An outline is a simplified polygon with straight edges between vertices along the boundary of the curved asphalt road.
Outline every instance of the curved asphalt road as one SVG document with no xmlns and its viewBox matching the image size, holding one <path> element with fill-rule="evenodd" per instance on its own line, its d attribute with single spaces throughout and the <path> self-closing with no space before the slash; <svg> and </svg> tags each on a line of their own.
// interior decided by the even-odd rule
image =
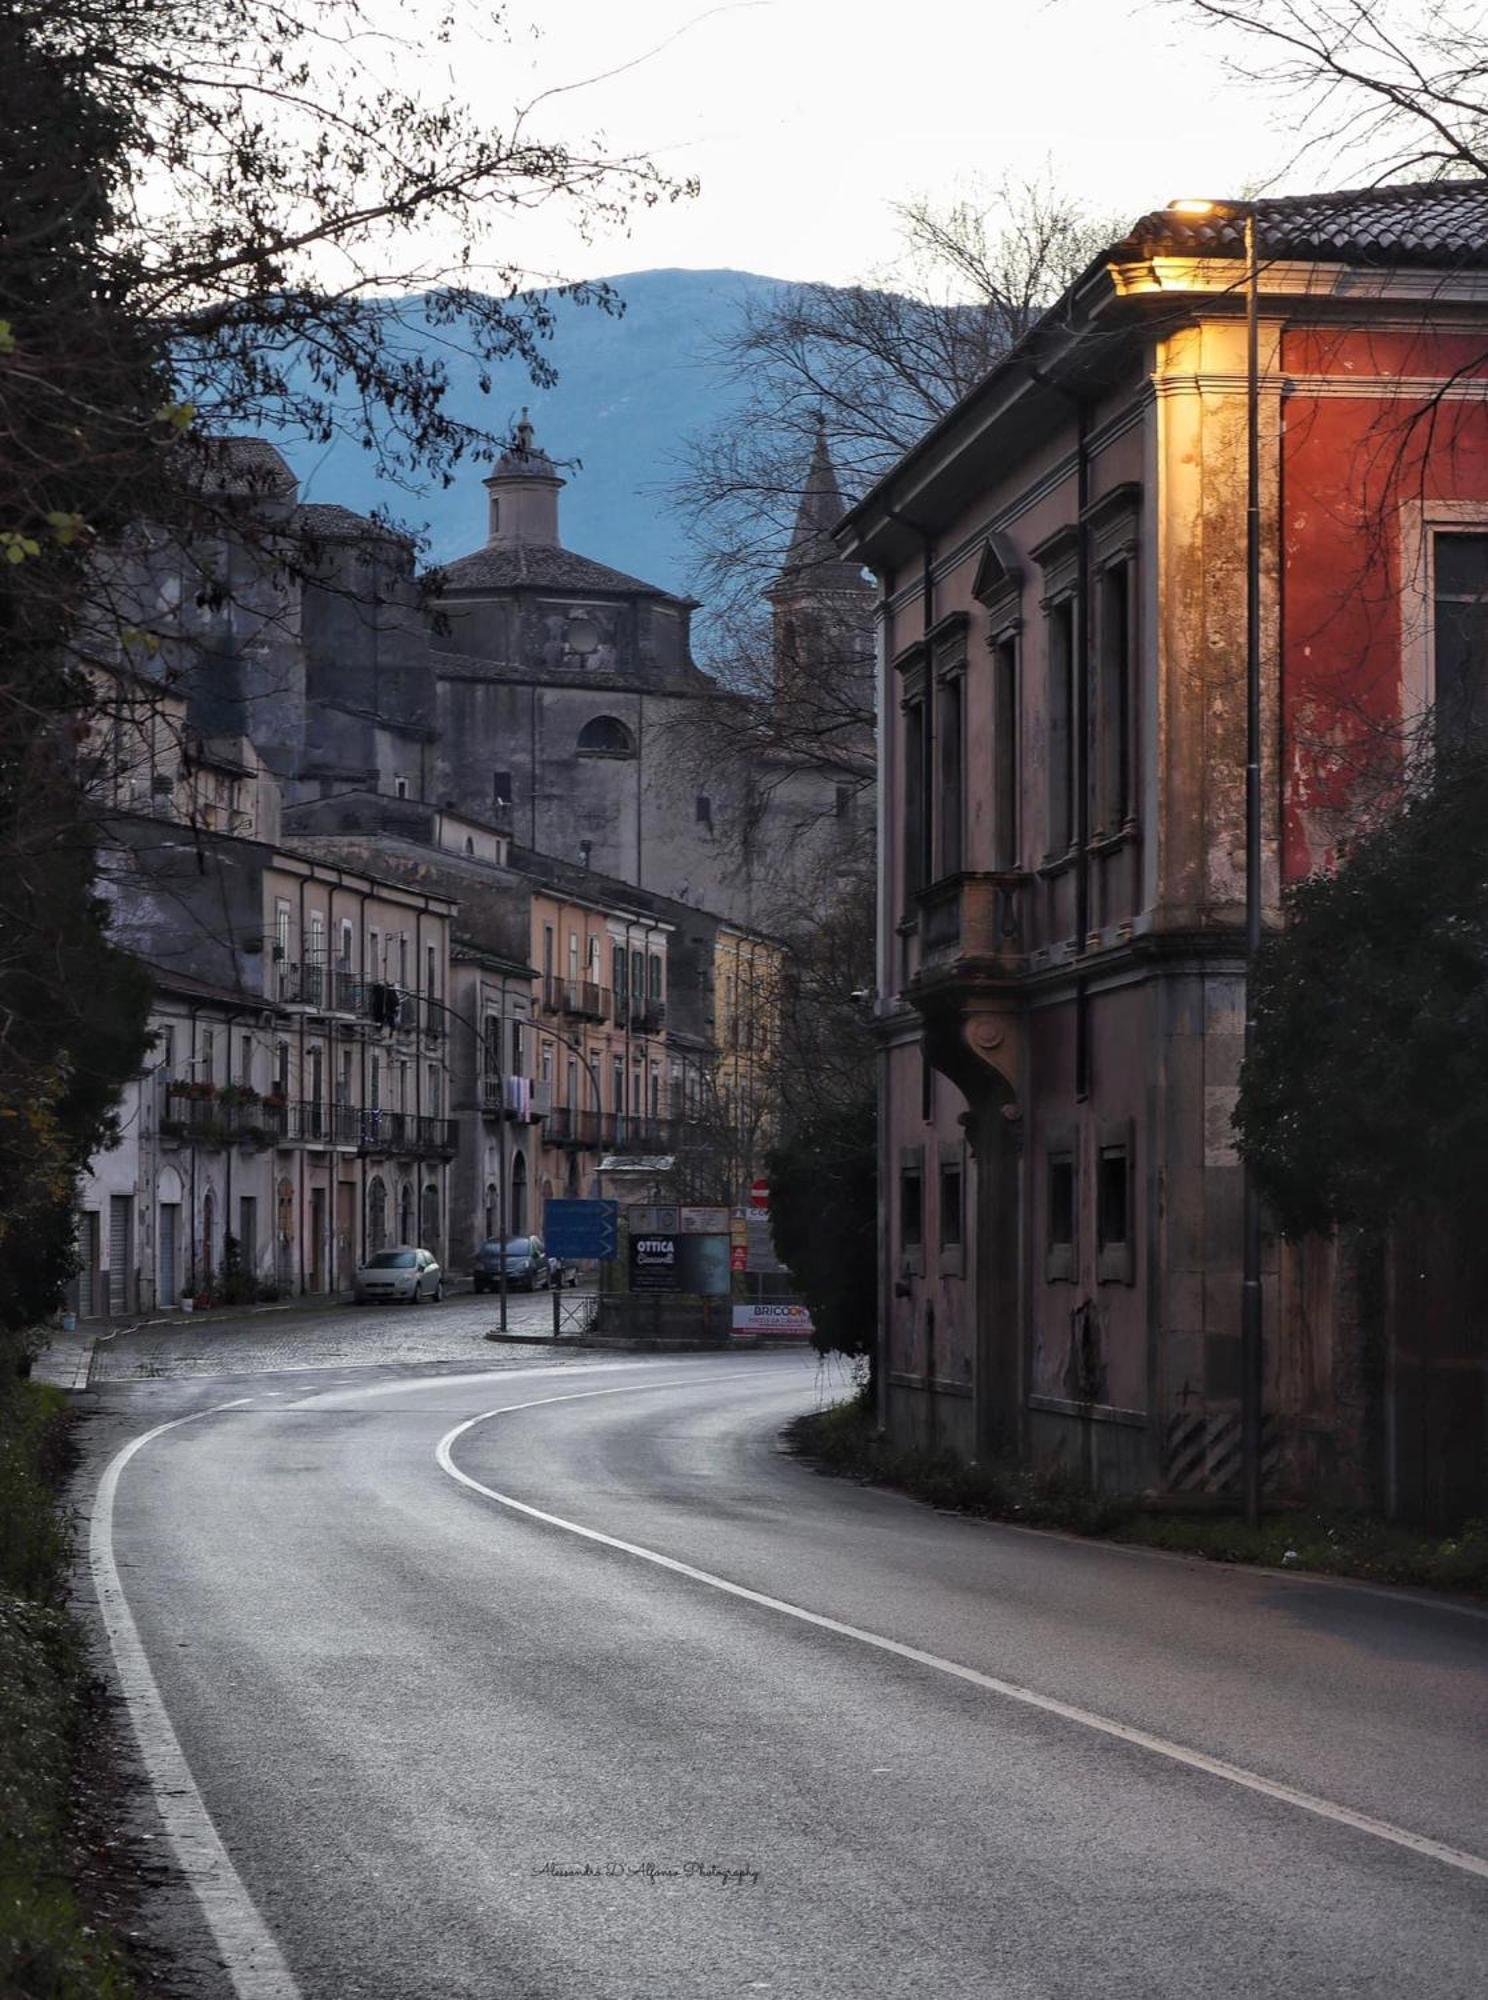
<svg viewBox="0 0 1488 2000">
<path fill-rule="evenodd" d="M 1474 1996 L 1488 1984 L 1488 1618 L 1411 1597 L 1203 1565 L 943 1517 L 899 1498 L 819 1478 L 777 1450 L 779 1426 L 815 1400 L 811 1367 L 797 1356 L 752 1356 L 368 1382 L 307 1394 L 304 1381 L 154 1437 L 118 1475 L 113 1544 L 128 1601 L 184 1755 L 223 1841 L 305 2000 L 711 2000 L 716 1996 L 995 1996 Z M 1332 1819 L 945 1669 L 937 1659 L 1344 1808 Z M 1479 1859 L 1480 1872 L 1348 1823 L 1350 1811 Z M 787 1614 L 784 1603 L 932 1657 L 921 1661 Z M 618 1539 L 777 1602 L 764 1603 L 612 1546 Z M 520 1506 L 613 1539 L 586 1539 Z"/>
</svg>

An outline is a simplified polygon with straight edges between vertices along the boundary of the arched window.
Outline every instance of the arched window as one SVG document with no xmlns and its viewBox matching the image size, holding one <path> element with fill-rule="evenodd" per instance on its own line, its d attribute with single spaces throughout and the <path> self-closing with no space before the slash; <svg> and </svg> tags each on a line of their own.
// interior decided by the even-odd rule
<svg viewBox="0 0 1488 2000">
<path fill-rule="evenodd" d="M 509 1219 L 509 1229 L 514 1236 L 527 1233 L 527 1204 L 528 1184 L 527 1165 L 524 1153 L 518 1150 L 513 1160 L 511 1174 L 511 1213 Z"/>
<path fill-rule="evenodd" d="M 437 1248 L 439 1236 L 439 1194 L 437 1186 L 431 1183 L 425 1185 L 423 1192 L 421 1232 L 422 1247 L 430 1250 Z"/>
<path fill-rule="evenodd" d="M 403 1245 L 409 1245 L 413 1243 L 414 1223 L 414 1198 L 411 1184 L 405 1183 L 401 1189 L 399 1209 L 399 1242 Z"/>
<path fill-rule="evenodd" d="M 295 1271 L 296 1224 L 294 1183 L 287 1178 L 281 1178 L 277 1185 L 277 1264 L 278 1280 L 282 1291 L 293 1287 Z"/>
<path fill-rule="evenodd" d="M 368 1248 L 373 1254 L 387 1246 L 387 1193 L 385 1184 L 381 1176 L 374 1176 L 368 1185 L 367 1212 Z"/>
<path fill-rule="evenodd" d="M 577 740 L 577 754 L 588 756 L 634 757 L 634 739 L 629 729 L 617 717 L 605 715 L 593 718 L 582 727 Z"/>
<path fill-rule="evenodd" d="M 491 1181 L 486 1184 L 484 1209 L 485 1217 L 485 1234 L 488 1239 L 498 1238 L 500 1233 L 499 1192 L 496 1181 Z"/>
</svg>

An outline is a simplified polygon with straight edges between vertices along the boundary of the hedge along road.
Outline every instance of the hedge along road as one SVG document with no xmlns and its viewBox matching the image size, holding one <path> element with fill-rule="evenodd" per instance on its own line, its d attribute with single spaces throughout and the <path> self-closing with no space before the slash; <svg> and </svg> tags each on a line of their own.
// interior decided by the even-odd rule
<svg viewBox="0 0 1488 2000">
<path fill-rule="evenodd" d="M 244 1996 L 438 1996 L 877 1995 L 1478 1994 L 1488 1933 L 1488 1619 L 1412 1597 L 1220 1568 L 942 1517 L 895 1497 L 820 1479 L 776 1450 L 779 1426 L 815 1399 L 810 1364 L 790 1354 L 395 1380 L 247 1397 L 164 1428 L 110 1468 L 95 1516 L 95 1570 L 120 1577 L 139 1656 L 125 1686 Z"/>
</svg>

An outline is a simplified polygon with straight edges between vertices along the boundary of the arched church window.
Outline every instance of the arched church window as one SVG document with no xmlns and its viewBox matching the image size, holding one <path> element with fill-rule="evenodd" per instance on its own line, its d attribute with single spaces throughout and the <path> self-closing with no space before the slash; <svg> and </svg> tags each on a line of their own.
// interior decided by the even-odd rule
<svg viewBox="0 0 1488 2000">
<path fill-rule="evenodd" d="M 592 719 L 583 726 L 577 740 L 577 750 L 580 755 L 623 757 L 632 757 L 635 753 L 633 736 L 624 723 L 614 716 L 600 716 Z"/>
</svg>

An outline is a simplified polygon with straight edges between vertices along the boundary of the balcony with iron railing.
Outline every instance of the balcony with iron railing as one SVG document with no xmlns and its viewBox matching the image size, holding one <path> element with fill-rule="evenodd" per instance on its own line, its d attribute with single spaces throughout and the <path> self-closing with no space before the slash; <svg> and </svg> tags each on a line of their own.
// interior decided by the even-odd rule
<svg viewBox="0 0 1488 2000">
<path fill-rule="evenodd" d="M 658 997 L 636 994 L 616 993 L 613 997 L 612 1019 L 615 1026 L 639 1035 L 659 1033 L 665 1025 L 666 1015 L 665 1003 Z"/>
<path fill-rule="evenodd" d="M 202 1147 L 237 1145 L 265 1146 L 280 1143 L 284 1132 L 288 1108 L 283 1098 L 274 1093 L 266 1097 L 246 1086 L 228 1085 L 219 1087 L 202 1082 L 167 1080 L 161 1099 L 158 1124 L 159 1138 L 166 1144 L 190 1143 Z"/>
<path fill-rule="evenodd" d="M 546 975 L 543 982 L 542 1004 L 548 1013 L 576 1020 L 602 1022 L 608 1017 L 610 1006 L 610 991 L 590 980 Z"/>
<path fill-rule="evenodd" d="M 458 1123 L 455 1119 L 398 1112 L 377 1108 L 364 1108 L 358 1112 L 358 1147 L 363 1153 L 427 1157 L 454 1155 L 458 1144 Z"/>
<path fill-rule="evenodd" d="M 547 1118 L 551 1108 L 552 1086 L 550 1081 L 486 1073 L 479 1078 L 478 1087 L 482 1116 L 499 1120 L 504 1119 L 520 1123 L 532 1123 Z"/>
</svg>

